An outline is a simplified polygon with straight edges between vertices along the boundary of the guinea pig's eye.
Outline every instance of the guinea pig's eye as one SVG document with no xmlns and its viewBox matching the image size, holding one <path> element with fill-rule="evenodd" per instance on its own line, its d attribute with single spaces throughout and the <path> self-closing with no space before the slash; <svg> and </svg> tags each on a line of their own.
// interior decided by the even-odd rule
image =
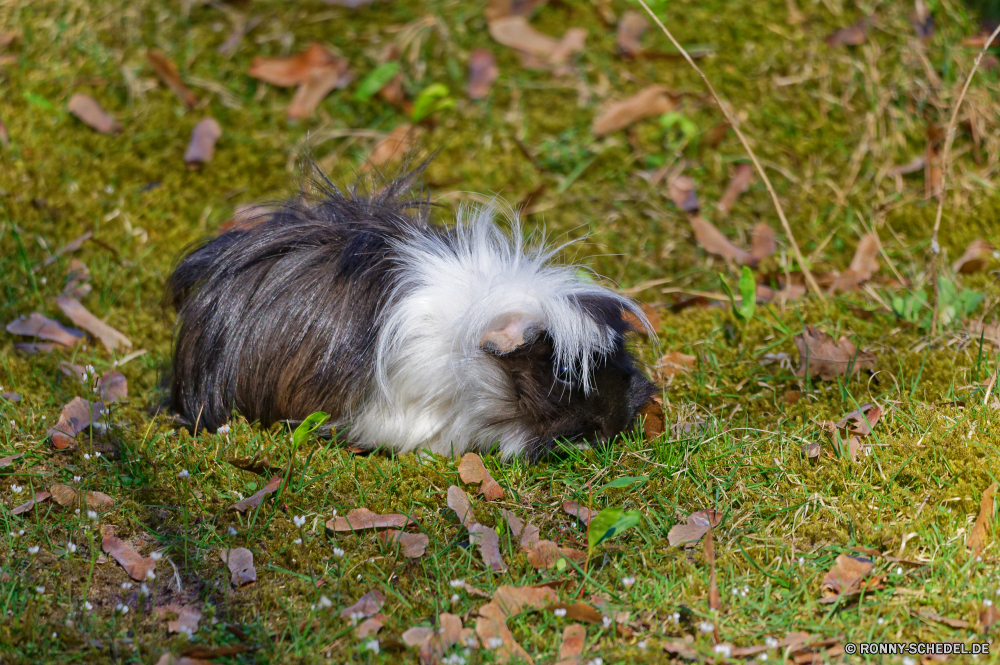
<svg viewBox="0 0 1000 665">
<path fill-rule="evenodd" d="M 554 373 L 556 380 L 561 383 L 567 385 L 571 384 L 572 376 L 571 368 L 567 365 L 560 365 L 555 368 Z"/>
</svg>

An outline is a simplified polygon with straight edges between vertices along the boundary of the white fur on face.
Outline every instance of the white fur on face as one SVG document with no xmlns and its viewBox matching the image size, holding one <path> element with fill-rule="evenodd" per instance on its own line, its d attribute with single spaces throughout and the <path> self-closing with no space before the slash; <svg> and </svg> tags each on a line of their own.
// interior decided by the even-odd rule
<svg viewBox="0 0 1000 665">
<path fill-rule="evenodd" d="M 417 229 L 395 248 L 400 254 L 394 305 L 386 311 L 376 350 L 376 380 L 364 405 L 338 426 L 349 426 L 351 439 L 365 445 L 389 442 L 396 451 L 407 452 L 422 447 L 444 454 L 461 454 L 471 449 L 485 451 L 499 443 L 499 451 L 506 459 L 519 453 L 531 442 L 527 425 L 515 419 L 517 398 L 512 381 L 480 345 L 486 334 L 499 328 L 509 332 L 512 320 L 547 332 L 552 340 L 556 366 L 568 368 L 574 381 L 586 392 L 592 390 L 593 359 L 611 352 L 616 344 L 616 331 L 595 321 L 578 305 L 581 297 L 613 298 L 645 322 L 642 312 L 630 300 L 580 278 L 575 267 L 550 264 L 554 251 L 525 244 L 516 215 L 509 213 L 510 233 L 509 237 L 494 223 L 494 207 L 479 209 L 460 208 L 452 242 Z"/>
</svg>

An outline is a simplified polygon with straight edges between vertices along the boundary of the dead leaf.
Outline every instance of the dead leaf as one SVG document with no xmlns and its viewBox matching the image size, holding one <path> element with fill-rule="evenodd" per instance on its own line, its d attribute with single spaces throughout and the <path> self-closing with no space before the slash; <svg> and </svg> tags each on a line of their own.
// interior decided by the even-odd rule
<svg viewBox="0 0 1000 665">
<path fill-rule="evenodd" d="M 416 647 L 420 646 L 429 639 L 434 633 L 434 629 L 429 627 L 417 626 L 405 631 L 401 636 L 403 643 L 410 647 Z"/>
<path fill-rule="evenodd" d="M 268 458 L 264 457 L 260 458 L 256 457 L 246 457 L 229 460 L 229 464 L 239 469 L 247 471 L 262 476 L 272 476 L 281 470 L 279 467 L 272 466 Z"/>
<path fill-rule="evenodd" d="M 356 531 L 356 530 L 390 528 L 404 529 L 415 521 L 401 514 L 391 514 L 379 515 L 364 507 L 351 510 L 346 517 L 340 516 L 327 521 L 326 528 L 337 532 Z"/>
<path fill-rule="evenodd" d="M 982 239 L 977 238 L 970 243 L 961 257 L 952 264 L 952 269 L 957 273 L 969 274 L 983 270 L 992 254 L 993 250 L 993 246 L 988 242 Z"/>
<path fill-rule="evenodd" d="M 249 584 L 255 583 L 257 579 L 257 572 L 253 564 L 253 553 L 247 548 L 240 547 L 232 549 L 224 549 L 220 551 L 220 557 L 223 563 L 227 564 L 228 568 L 231 573 L 231 582 L 235 587 L 239 587 Z"/>
<path fill-rule="evenodd" d="M 578 564 L 582 564 L 586 558 L 586 553 L 572 548 L 558 547 L 553 541 L 547 540 L 538 540 L 527 554 L 527 558 L 530 565 L 537 569 L 550 569 L 555 567 L 557 560 L 561 558 L 566 558 Z"/>
<path fill-rule="evenodd" d="M 569 515 L 578 519 L 585 525 L 589 525 L 590 520 L 597 515 L 599 511 L 591 510 L 585 507 L 580 506 L 578 502 L 574 501 L 565 501 L 562 506 L 563 511 Z"/>
<path fill-rule="evenodd" d="M 650 24 L 643 14 L 633 10 L 629 10 L 624 12 L 618 22 L 616 38 L 616 44 L 621 55 L 630 58 L 639 55 L 642 51 L 641 39 Z"/>
<path fill-rule="evenodd" d="M 447 613 L 440 613 L 438 619 L 439 628 L 422 644 L 419 655 L 421 665 L 430 665 L 440 663 L 442 657 L 460 641 L 463 629 L 462 620 L 459 616 Z"/>
<path fill-rule="evenodd" d="M 981 321 L 968 321 L 966 325 L 967 329 L 972 337 L 977 341 L 982 338 L 995 344 L 1000 347 L 1000 323 L 986 324 Z"/>
<path fill-rule="evenodd" d="M 562 38 L 558 40 L 535 30 L 525 16 L 513 15 L 490 21 L 488 27 L 490 34 L 498 43 L 515 49 L 521 53 L 523 62 L 528 67 L 544 69 L 564 64 L 572 54 L 583 49 L 586 31 L 579 28 L 568 28 Z"/>
<path fill-rule="evenodd" d="M 777 245 L 773 228 L 765 222 L 760 222 L 754 226 L 751 241 L 751 248 L 749 254 L 749 266 L 754 267 L 776 251 Z"/>
<path fill-rule="evenodd" d="M 867 436 L 871 434 L 872 429 L 879 420 L 882 414 L 882 409 L 876 405 L 866 403 L 857 409 L 848 414 L 835 424 L 836 429 L 847 429 L 850 434 L 861 436 Z"/>
<path fill-rule="evenodd" d="M 831 46 L 856 46 L 867 42 L 867 32 L 869 20 L 867 18 L 863 18 L 851 25 L 833 32 L 825 38 L 826 43 Z"/>
<path fill-rule="evenodd" d="M 82 246 L 84 242 L 92 238 L 92 232 L 88 231 L 59 248 L 54 254 L 48 257 L 43 261 L 42 265 L 47 266 L 52 264 L 62 256 L 76 251 Z"/>
<path fill-rule="evenodd" d="M 232 54 L 238 47 L 244 38 L 256 27 L 263 21 L 263 17 L 257 16 L 245 20 L 241 19 L 235 24 L 231 33 L 226 39 L 217 49 L 217 53 L 228 56 Z"/>
<path fill-rule="evenodd" d="M 519 614 L 525 611 L 541 610 L 554 603 L 558 603 L 558 597 L 554 590 L 547 586 L 533 586 L 517 587 L 510 585 L 501 585 L 494 593 L 490 605 L 494 605 L 505 619 Z"/>
<path fill-rule="evenodd" d="M 211 661 L 200 659 L 202 658 L 184 656 L 178 657 L 169 652 L 166 652 L 160 656 L 155 665 L 213 665 Z"/>
<path fill-rule="evenodd" d="M 156 560 L 151 557 L 142 557 L 126 542 L 112 535 L 108 534 L 102 538 L 102 550 L 116 560 L 131 578 L 137 581 L 144 582 L 149 578 L 156 565 Z"/>
<path fill-rule="evenodd" d="M 420 128 L 404 123 L 396 127 L 387 135 L 378 141 L 373 148 L 371 153 L 361 168 L 362 172 L 383 169 L 393 162 L 398 160 L 409 153 L 416 139 L 420 133 Z"/>
<path fill-rule="evenodd" d="M 90 402 L 80 397 L 76 397 L 62 408 L 57 424 L 46 432 L 52 438 L 53 446 L 57 449 L 65 449 L 74 445 L 74 438 L 93 424 L 98 422 L 104 410 L 104 405 L 100 402 Z"/>
<path fill-rule="evenodd" d="M 222 128 L 212 116 L 201 120 L 194 128 L 183 158 L 185 163 L 189 169 L 198 169 L 213 158 L 216 141 L 222 136 Z"/>
<path fill-rule="evenodd" d="M 193 658 L 204 658 L 208 659 L 217 658 L 221 658 L 245 653 L 250 650 L 250 647 L 240 644 L 232 644 L 212 647 L 198 644 L 194 644 L 186 647 L 181 655 Z M 231 625 L 227 625 L 227 629 L 235 635 L 234 629 L 241 632 L 238 626 Z"/>
<path fill-rule="evenodd" d="M 662 399 L 659 395 L 655 395 L 637 412 L 636 417 L 642 417 L 644 440 L 648 442 L 653 441 L 664 433 L 666 428 L 665 416 Z"/>
<path fill-rule="evenodd" d="M 489 568 L 495 572 L 503 572 L 508 569 L 502 557 L 499 547 L 499 537 L 496 531 L 492 528 L 477 523 L 468 527 L 470 538 L 470 542 L 478 546 L 482 555 L 484 562 Z"/>
<path fill-rule="evenodd" d="M 102 492 L 96 491 L 87 491 L 84 496 L 86 504 L 89 508 L 98 512 L 103 512 L 112 509 L 114 505 L 114 500 L 108 495 Z"/>
<path fill-rule="evenodd" d="M 713 225 L 698 214 L 694 214 L 689 219 L 696 241 L 705 251 L 722 257 L 739 265 L 750 265 L 755 263 L 748 252 L 736 246 L 730 241 Z"/>
<path fill-rule="evenodd" d="M 927 126 L 926 131 L 925 163 L 924 167 L 925 181 L 925 197 L 940 196 L 943 185 L 942 153 L 945 134 L 944 129 L 931 121 Z"/>
<path fill-rule="evenodd" d="M 91 128 L 105 134 L 115 134 L 122 130 L 120 124 L 103 109 L 92 97 L 81 94 L 74 94 L 69 100 L 67 108 L 69 112 Z"/>
<path fill-rule="evenodd" d="M 267 495 L 278 491 L 282 481 L 281 475 L 276 475 L 261 489 L 251 496 L 232 505 L 231 508 L 241 512 L 245 512 L 249 509 L 255 509 L 260 506 L 263 500 Z"/>
<path fill-rule="evenodd" d="M 983 633 L 988 632 L 1000 619 L 1000 611 L 998 611 L 996 604 L 992 603 L 988 605 L 984 605 L 980 612 L 979 617 L 981 629 Z"/>
<path fill-rule="evenodd" d="M 721 520 L 722 515 L 713 509 L 707 509 L 691 513 L 687 518 L 686 524 L 678 524 L 673 526 L 668 533 L 668 540 L 671 547 L 682 545 L 693 545 L 699 542 L 711 527 L 717 526 Z"/>
<path fill-rule="evenodd" d="M 192 603 L 185 606 L 179 610 L 177 620 L 168 620 L 167 627 L 168 633 L 175 633 L 182 632 L 189 636 L 193 635 L 198 629 L 199 623 L 202 615 L 201 611 L 202 603 Z"/>
<path fill-rule="evenodd" d="M 529 654 L 516 641 L 506 625 L 507 615 L 495 602 L 490 602 L 480 608 L 475 629 L 481 643 L 485 648 L 492 650 L 494 662 L 502 664 L 509 662 L 533 662 Z"/>
<path fill-rule="evenodd" d="M 676 108 L 676 104 L 668 88 L 661 85 L 653 85 L 644 88 L 636 94 L 624 100 L 609 104 L 599 116 L 593 122 L 592 130 L 597 138 L 622 129 L 640 120 L 672 111 Z"/>
<path fill-rule="evenodd" d="M 100 377 L 97 383 L 97 387 L 103 403 L 108 404 L 127 399 L 127 379 L 122 373 L 114 370 L 105 373 Z"/>
<path fill-rule="evenodd" d="M 485 99 L 498 75 L 499 71 L 492 53 L 484 49 L 477 48 L 472 51 L 469 58 L 469 78 L 467 93 L 470 99 L 478 100 Z"/>
<path fill-rule="evenodd" d="M 97 318 L 92 314 L 76 299 L 64 296 L 60 296 L 57 300 L 57 304 L 66 316 L 77 325 L 98 338 L 109 351 L 114 351 L 120 346 L 131 349 L 132 343 L 121 333 Z"/>
<path fill-rule="evenodd" d="M 282 87 L 289 87 L 304 84 L 313 70 L 338 63 L 341 59 L 319 44 L 314 42 L 304 51 L 291 57 L 255 57 L 248 72 L 250 76 L 274 85 Z"/>
<path fill-rule="evenodd" d="M 456 512 L 462 525 L 468 528 L 477 523 L 467 494 L 462 490 L 456 486 L 450 486 L 447 491 L 447 506 Z"/>
<path fill-rule="evenodd" d="M 695 366 L 697 359 L 696 357 L 679 352 L 671 352 L 662 356 L 656 363 L 653 368 L 653 373 L 655 378 L 660 381 L 665 381 L 680 373 L 687 373 Z"/>
<path fill-rule="evenodd" d="M 871 572 L 874 566 L 871 560 L 863 557 L 853 557 L 846 554 L 841 554 L 835 559 L 835 564 L 824 578 L 821 589 L 825 600 L 841 598 L 858 593 L 862 587 L 862 582 Z"/>
<path fill-rule="evenodd" d="M 866 234 L 860 240 L 856 251 L 848 270 L 840 274 L 830 287 L 830 292 L 852 290 L 870 279 L 879 270 L 879 264 L 877 259 L 879 252 L 879 244 L 877 236 L 873 234 Z"/>
<path fill-rule="evenodd" d="M 490 0 L 488 3 L 484 13 L 488 22 L 502 18 L 515 15 L 524 16 L 530 16 L 538 8 L 546 4 L 548 0 Z"/>
<path fill-rule="evenodd" d="M 320 103 L 332 90 L 346 87 L 354 77 L 349 70 L 349 63 L 344 59 L 339 59 L 333 63 L 312 69 L 297 89 L 288 108 L 287 117 L 291 120 L 298 120 L 310 117 Z"/>
<path fill-rule="evenodd" d="M 481 483 L 479 491 L 487 501 L 495 501 L 503 498 L 504 494 L 503 490 L 486 469 L 479 455 L 475 453 L 465 453 L 458 468 L 459 474 L 463 482 L 470 484 Z"/>
<path fill-rule="evenodd" d="M 30 336 L 52 341 L 65 347 L 71 347 L 83 338 L 83 333 L 78 330 L 67 328 L 58 322 L 48 318 L 39 313 L 35 312 L 28 317 L 20 316 L 5 327 L 8 332 L 15 335 Z"/>
<path fill-rule="evenodd" d="M 390 530 L 379 532 L 378 537 L 384 544 L 397 543 L 401 545 L 404 556 L 411 559 L 423 556 L 429 543 L 429 538 L 426 534 L 420 533 L 409 533 L 398 530 Z"/>
<path fill-rule="evenodd" d="M 147 50 L 146 54 L 147 60 L 154 71 L 161 80 L 165 84 L 181 99 L 188 108 L 194 107 L 197 103 L 197 97 L 186 85 L 183 81 L 176 65 L 161 52 L 154 50 Z"/>
<path fill-rule="evenodd" d="M 562 637 L 559 653 L 559 660 L 555 665 L 577 665 L 580 663 L 584 648 L 586 636 L 586 628 L 580 624 L 572 624 L 565 627 Z"/>
<path fill-rule="evenodd" d="M 23 458 L 24 454 L 20 453 L 0 458 L 0 469 L 11 465 L 15 460 Z"/>
<path fill-rule="evenodd" d="M 0 393 L 0 398 L 7 400 L 13 403 L 19 403 L 22 399 L 21 394 L 14 392 L 5 391 L 5 392 Z"/>
<path fill-rule="evenodd" d="M 62 506 L 71 506 L 76 504 L 78 495 L 75 489 L 69 486 L 62 484 L 54 484 L 49 487 L 49 491 L 56 502 Z"/>
<path fill-rule="evenodd" d="M 796 374 L 801 377 L 807 374 L 826 380 L 832 380 L 839 376 L 859 375 L 862 370 L 874 370 L 875 353 L 859 350 L 847 337 L 843 337 L 836 343 L 828 336 L 814 327 L 807 325 L 802 334 L 794 340 L 800 356 L 800 367 Z"/>
<path fill-rule="evenodd" d="M 77 259 L 72 259 L 67 268 L 67 278 L 64 286 L 62 295 L 78 298 L 84 297 L 90 293 L 91 289 L 89 282 L 91 278 L 89 271 L 85 263 Z"/>
<path fill-rule="evenodd" d="M 39 353 L 49 353 L 58 348 L 66 348 L 54 343 L 14 343 L 14 349 L 28 355 L 35 355 Z"/>
<path fill-rule="evenodd" d="M 924 0 L 915 0 L 914 7 L 915 11 L 911 16 L 911 22 L 918 37 L 926 40 L 933 36 L 934 30 L 934 19 Z"/>
<path fill-rule="evenodd" d="M 737 165 L 733 176 L 717 205 L 721 218 L 725 218 L 731 210 L 737 201 L 740 195 L 748 190 L 753 177 L 753 167 L 751 163 L 744 162 Z"/>
<path fill-rule="evenodd" d="M 973 551 L 973 556 L 979 556 L 982 552 L 991 533 L 994 508 L 994 497 L 999 486 L 994 481 L 984 492 L 981 498 L 979 514 L 967 541 L 967 547 Z"/>
<path fill-rule="evenodd" d="M 354 604 L 340 611 L 339 616 L 344 619 L 354 619 L 358 620 L 372 616 L 379 612 L 385 603 L 385 595 L 376 589 L 365 594 Z"/>
<path fill-rule="evenodd" d="M 501 512 L 510 529 L 512 534 L 519 542 L 519 547 L 526 552 L 531 550 L 534 544 L 538 542 L 540 535 L 539 527 L 531 524 L 527 524 L 522 520 L 506 509 L 501 509 Z"/>
<path fill-rule="evenodd" d="M 929 611 L 922 610 L 914 612 L 910 610 L 915 614 L 931 621 L 942 623 L 953 628 L 963 629 L 969 627 L 970 623 L 964 620 L 941 616 Z"/>
<path fill-rule="evenodd" d="M 814 459 L 819 457 L 821 453 L 821 444 L 813 442 L 802 444 L 800 447 L 804 455 L 811 459 Z"/>
<path fill-rule="evenodd" d="M 366 639 L 378 633 L 385 623 L 386 617 L 381 614 L 377 614 L 373 617 L 369 618 L 362 622 L 354 629 L 355 637 L 359 639 Z"/>
<path fill-rule="evenodd" d="M 12 515 L 19 515 L 31 509 L 35 504 L 43 502 L 51 496 L 49 492 L 36 492 L 34 498 L 10 510 Z"/>
<path fill-rule="evenodd" d="M 758 303 L 764 303 L 775 302 L 784 303 L 797 300 L 806 294 L 807 290 L 805 286 L 796 284 L 790 284 L 785 288 L 775 290 L 763 284 L 758 284 L 756 290 L 756 298 Z"/>
</svg>

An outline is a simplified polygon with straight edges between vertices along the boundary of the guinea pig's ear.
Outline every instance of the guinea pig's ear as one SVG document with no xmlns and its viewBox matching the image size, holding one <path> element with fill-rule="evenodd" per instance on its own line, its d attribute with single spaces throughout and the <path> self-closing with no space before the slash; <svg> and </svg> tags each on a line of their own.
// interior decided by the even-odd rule
<svg viewBox="0 0 1000 665">
<path fill-rule="evenodd" d="M 506 355 L 533 342 L 541 331 L 539 322 L 523 313 L 515 313 L 506 315 L 495 319 L 480 341 L 480 348 L 494 355 Z"/>
</svg>

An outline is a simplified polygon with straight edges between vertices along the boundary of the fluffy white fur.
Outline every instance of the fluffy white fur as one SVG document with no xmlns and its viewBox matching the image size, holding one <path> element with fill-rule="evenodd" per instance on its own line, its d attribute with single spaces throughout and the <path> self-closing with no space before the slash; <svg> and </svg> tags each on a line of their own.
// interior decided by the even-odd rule
<svg viewBox="0 0 1000 665">
<path fill-rule="evenodd" d="M 592 357 L 608 352 L 614 346 L 614 331 L 591 320 L 575 302 L 584 295 L 612 296 L 645 323 L 645 317 L 633 302 L 580 278 L 577 267 L 550 263 L 555 251 L 525 243 L 516 215 L 509 213 L 510 234 L 505 234 L 495 223 L 496 208 L 460 209 L 455 230 L 457 241 L 450 245 L 438 238 L 416 231 L 396 248 L 401 257 L 395 305 L 386 312 L 376 351 L 376 380 L 362 408 L 338 425 L 343 428 L 350 423 L 350 438 L 363 444 L 391 441 L 400 453 L 422 448 L 444 454 L 460 454 L 469 450 L 485 451 L 499 443 L 499 453 L 509 459 L 529 445 L 529 433 L 519 423 L 502 420 L 516 398 L 511 381 L 480 345 L 484 335 L 505 325 L 512 317 L 549 332 L 558 364 L 578 370 L 574 380 L 591 390 Z"/>
</svg>

